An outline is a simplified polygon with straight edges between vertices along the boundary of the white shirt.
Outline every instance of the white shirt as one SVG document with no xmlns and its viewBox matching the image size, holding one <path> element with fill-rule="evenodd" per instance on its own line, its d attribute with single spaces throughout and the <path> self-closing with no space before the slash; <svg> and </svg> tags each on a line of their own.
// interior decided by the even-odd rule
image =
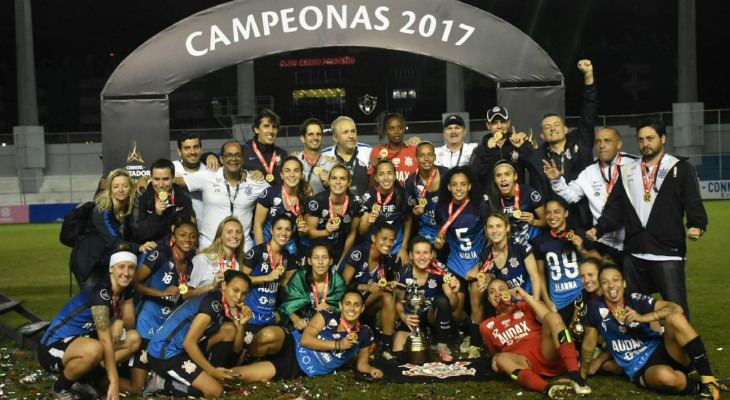
<svg viewBox="0 0 730 400">
<path fill-rule="evenodd" d="M 202 192 L 197 191 L 195 192 L 191 192 L 191 196 L 193 208 L 195 213 L 198 224 L 200 230 L 201 222 L 204 217 L 204 205 L 202 197 Z M 208 170 L 205 164 L 201 162 L 199 170 L 194 172 L 188 172 L 184 167 L 181 160 L 174 160 L 173 164 L 175 168 L 175 176 L 185 176 Z"/>
<path fill-rule="evenodd" d="M 358 142 L 357 145 L 357 157 L 360 162 L 369 167 L 370 163 L 370 155 L 373 147 L 367 144 Z M 335 152 L 336 146 L 330 146 L 322 150 L 322 156 L 330 156 L 335 157 Z"/>
<path fill-rule="evenodd" d="M 297 157 L 303 164 L 303 177 L 308 180 L 314 195 L 325 190 L 325 188 L 319 176 L 313 172 L 314 167 L 308 162 L 304 156 L 304 150 L 302 150 Z M 334 156 L 326 156 L 322 153 L 321 153 L 316 163 L 324 172 L 329 173 L 333 166 L 337 164 L 336 160 Z"/>
<path fill-rule="evenodd" d="M 473 143 L 463 143 L 461 149 L 456 152 L 452 152 L 447 145 L 444 145 L 435 149 L 436 158 L 435 165 L 450 168 L 455 168 L 453 167 L 468 165 L 472 156 L 473 152 L 479 144 Z"/>
<path fill-rule="evenodd" d="M 183 177 L 190 192 L 201 191 L 203 195 L 203 200 L 206 214 L 200 229 L 199 248 L 207 248 L 214 239 L 218 225 L 224 218 L 230 215 L 235 215 L 242 224 L 245 241 L 244 252 L 253 247 L 253 242 L 250 235 L 256 201 L 259 196 L 270 185 L 265 181 L 252 181 L 249 173 L 246 180 L 239 183 L 237 187 L 233 187 L 227 184 L 223 174 L 223 167 L 214 172 L 209 170 L 189 175 Z"/>
<path fill-rule="evenodd" d="M 556 180 L 551 180 L 551 185 L 554 192 L 563 198 L 569 203 L 576 203 L 585 197 L 587 199 L 593 218 L 593 224 L 595 225 L 602 212 L 607 200 L 607 195 L 606 180 L 609 176 L 614 177 L 614 167 L 618 158 L 616 156 L 607 169 L 604 166 L 604 173 L 601 172 L 601 166 L 600 161 L 590 165 L 583 170 L 576 179 L 567 184 L 563 176 Z M 599 239 L 599 242 L 619 250 L 623 250 L 623 243 L 625 235 L 624 227 L 617 230 L 606 234 Z M 636 158 L 635 156 L 623 153 L 619 165 L 624 165 L 631 164 Z"/>
<path fill-rule="evenodd" d="M 188 282 L 189 285 L 194 288 L 199 288 L 204 286 L 213 282 L 216 275 L 221 270 L 220 260 L 215 253 L 202 253 L 197 255 L 192 259 L 193 269 Z M 240 270 L 240 264 L 237 259 L 234 266 L 231 269 Z"/>
</svg>

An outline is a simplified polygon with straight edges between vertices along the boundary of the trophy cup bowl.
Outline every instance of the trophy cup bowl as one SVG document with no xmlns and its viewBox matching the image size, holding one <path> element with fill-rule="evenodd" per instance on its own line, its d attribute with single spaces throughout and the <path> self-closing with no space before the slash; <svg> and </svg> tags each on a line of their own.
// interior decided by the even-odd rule
<svg viewBox="0 0 730 400">
<path fill-rule="evenodd" d="M 421 331 L 420 326 L 416 326 L 411 332 L 405 343 L 404 350 L 404 356 L 407 361 L 413 363 L 423 363 L 428 361 L 430 351 L 428 337 Z M 404 307 L 409 313 L 417 315 L 421 309 L 427 306 L 425 297 L 418 289 L 418 283 L 408 289 L 403 301 Z"/>
</svg>

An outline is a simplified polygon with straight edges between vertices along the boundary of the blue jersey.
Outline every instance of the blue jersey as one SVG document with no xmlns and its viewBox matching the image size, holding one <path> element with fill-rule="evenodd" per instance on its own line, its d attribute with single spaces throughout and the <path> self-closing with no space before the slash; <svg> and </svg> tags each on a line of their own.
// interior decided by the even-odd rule
<svg viewBox="0 0 730 400">
<path fill-rule="evenodd" d="M 246 297 L 245 304 L 251 308 L 253 316 L 248 322 L 254 324 L 267 325 L 274 322 L 277 305 L 276 303 L 278 291 L 280 284 L 284 278 L 284 273 L 275 281 L 252 285 L 250 292 Z M 273 264 L 269 258 L 267 243 L 263 243 L 252 248 L 245 254 L 244 265 L 248 267 L 252 268 L 251 277 L 267 275 L 273 271 L 279 263 L 278 258 Z M 295 270 L 299 267 L 295 256 L 290 255 L 286 249 L 282 249 L 282 263 L 286 271 L 291 270 Z"/>
<path fill-rule="evenodd" d="M 549 231 L 534 242 L 535 258 L 544 261 L 548 274 L 549 296 L 559 310 L 571 304 L 579 295 L 583 287 L 579 275 L 579 264 L 585 259 L 580 252 L 575 249 L 571 242 L 564 239 L 553 237 Z M 583 239 L 583 245 L 588 250 L 594 249 L 594 245 L 592 241 L 587 240 L 583 229 L 578 228 L 573 231 Z"/>
<path fill-rule="evenodd" d="M 515 204 L 515 197 L 500 197 L 501 205 L 500 211 L 508 216 L 510 223 L 512 236 L 519 241 L 525 243 L 532 242 L 538 237 L 544 233 L 543 229 L 537 227 L 529 224 L 525 221 L 522 221 L 514 216 Z M 533 213 L 537 219 L 536 209 L 544 205 L 544 200 L 538 191 L 531 187 L 526 185 L 521 185 L 515 182 L 515 185 L 519 185 L 520 191 L 519 210 Z"/>
<path fill-rule="evenodd" d="M 157 241 L 157 248 L 142 256 L 140 265 L 145 264 L 152 272 L 143 283 L 146 287 L 162 291 L 166 290 L 170 286 L 178 286 L 180 282 L 178 269 L 175 264 L 174 256 L 169 244 L 169 240 Z M 181 295 L 163 297 L 149 296 L 142 296 L 136 305 L 135 310 L 137 316 L 136 329 L 143 338 L 150 338 L 181 302 Z M 192 254 L 188 254 L 184 266 L 178 267 L 184 271 L 187 282 L 192 271 Z"/>
<path fill-rule="evenodd" d="M 322 238 L 311 241 L 312 246 L 319 244 L 325 244 L 329 246 L 332 251 L 332 256 L 335 262 L 339 261 L 354 219 L 360 215 L 361 204 L 359 196 L 348 193 L 349 199 L 347 209 L 344 214 L 340 216 L 341 222 L 338 229 L 334 232 L 330 233 L 326 238 Z M 317 227 L 318 230 L 325 230 L 331 214 L 329 208 L 330 191 L 326 190 L 311 197 L 306 201 L 305 214 L 314 216 L 318 218 Z"/>
<path fill-rule="evenodd" d="M 124 300 L 132 299 L 134 293 L 131 284 L 120 293 L 116 293 L 116 300 L 112 299 L 113 293 L 112 286 L 109 276 L 107 276 L 92 287 L 87 287 L 67 302 L 52 321 L 41 340 L 42 344 L 49 345 L 61 340 L 86 335 L 95 336 L 96 328 L 91 310 L 92 306 L 106 306 L 109 311 L 109 319 L 111 323 L 117 318 L 121 318 Z M 117 307 L 116 312 L 112 311 L 115 303 Z"/>
<path fill-rule="evenodd" d="M 203 335 L 199 341 L 202 341 L 217 331 L 224 322 L 231 319 L 226 317 L 222 302 L 222 292 L 217 290 L 200 295 L 188 300 L 174 311 L 151 338 L 147 350 L 149 355 L 161 359 L 168 359 L 184 352 L 183 342 L 192 322 L 198 314 L 205 314 L 211 317 L 211 323 L 206 327 Z"/>
<path fill-rule="evenodd" d="M 438 190 L 434 192 L 426 192 L 425 197 L 427 201 L 424 211 L 418 218 L 418 235 L 422 236 L 433 242 L 438 234 L 438 225 L 436 221 L 436 210 L 438 202 Z M 411 208 L 419 204 L 420 199 L 419 195 L 423 190 L 428 178 L 424 181 L 420 177 L 417 171 L 406 180 L 404 188 L 406 195 L 408 204 Z M 444 176 L 449 170 L 444 167 L 437 167 L 439 176 Z"/>
<path fill-rule="evenodd" d="M 345 263 L 352 266 L 355 270 L 349 286 L 354 287 L 359 284 L 368 284 L 372 282 L 378 282 L 382 277 L 379 266 L 385 271 L 385 278 L 389 281 L 394 280 L 395 275 L 401 268 L 401 263 L 396 261 L 396 256 L 392 255 L 381 256 L 380 265 L 369 266 L 369 259 L 371 248 L 371 243 L 364 242 L 353 247 L 347 255 L 345 259 Z M 360 291 L 364 302 L 370 294 L 370 291 Z"/>
<path fill-rule="evenodd" d="M 450 251 L 447 260 L 448 267 L 456 274 L 464 278 L 467 272 L 477 264 L 479 255 L 485 245 L 485 238 L 484 227 L 486 219 L 490 212 L 490 207 L 485 197 L 470 200 L 470 202 L 448 228 L 446 233 Z M 436 214 L 436 219 L 439 226 L 445 225 L 449 218 L 449 203 L 439 203 Z M 453 213 L 456 213 L 461 205 L 453 204 Z"/>
<path fill-rule="evenodd" d="M 525 260 L 532 252 L 532 246 L 526 243 L 524 244 L 512 238 L 511 237 L 508 242 L 506 263 L 500 267 L 495 261 L 487 272 L 491 274 L 496 278 L 502 279 L 508 283 L 509 288 L 522 287 L 527 293 L 534 294 L 532 289 L 531 280 L 525 265 Z M 489 257 L 492 251 L 493 246 L 489 243 L 482 251 L 479 257 L 479 266 L 483 265 Z"/>
<path fill-rule="evenodd" d="M 419 281 L 419 290 L 424 296 L 429 307 L 424 307 L 419 310 L 419 314 L 423 314 L 428 311 L 436 295 L 443 292 L 444 276 L 438 273 L 430 272 L 427 275 L 425 282 L 421 283 Z M 413 284 L 414 282 L 413 272 L 414 266 L 410 265 L 405 265 L 398 273 L 396 280 L 407 287 Z M 438 267 L 446 273 L 450 273 L 447 267 L 442 264 L 437 262 Z M 429 269 L 435 270 L 434 266 L 430 266 Z M 406 291 L 402 288 L 399 288 L 399 291 Z M 408 313 L 407 308 L 405 313 Z"/>
<path fill-rule="evenodd" d="M 358 332 L 358 343 L 354 344 L 349 350 L 330 350 L 326 351 L 320 350 L 313 350 L 300 345 L 301 333 L 296 330 L 292 333 L 296 343 L 296 355 L 299 366 L 302 371 L 309 376 L 328 374 L 341 366 L 361 349 L 369 347 L 373 342 L 373 335 L 369 326 L 365 325 L 361 325 Z M 330 341 L 339 341 L 348 335 L 347 331 L 337 331 L 340 324 L 340 313 L 332 310 L 324 310 L 320 313 L 324 318 L 325 322 L 325 326 L 319 333 L 317 337 L 320 339 Z"/>
<path fill-rule="evenodd" d="M 264 242 L 268 242 L 271 238 L 271 224 L 274 218 L 280 214 L 286 214 L 291 222 L 293 227 L 292 236 L 286 247 L 290 254 L 295 254 L 298 250 L 298 244 L 300 241 L 296 221 L 297 217 L 294 212 L 285 208 L 285 200 L 282 194 L 282 185 L 277 185 L 265 189 L 259 196 L 257 203 L 268 209 L 267 217 L 263 223 L 262 230 Z M 299 199 L 300 208 L 300 212 L 303 216 L 303 208 L 301 205 L 305 204 L 304 199 Z M 251 235 L 254 245 L 257 245 L 254 235 L 252 229 Z"/>
<path fill-rule="evenodd" d="M 370 232 L 365 236 L 366 241 L 370 241 L 374 226 L 381 221 L 385 221 L 394 227 L 396 232 L 396 238 L 390 254 L 397 254 L 400 250 L 403 244 L 404 224 L 405 218 L 410 213 L 403 191 L 399 197 L 398 192 L 394 187 L 393 196 L 386 205 L 382 205 L 375 222 L 370 226 Z M 361 213 L 372 212 L 372 208 L 375 203 L 378 203 L 377 198 L 377 188 L 371 188 L 362 196 Z M 381 201 L 384 202 L 389 195 L 381 195 Z"/>
<path fill-rule="evenodd" d="M 632 322 L 627 325 L 620 324 L 606 304 L 603 297 L 598 297 L 591 300 L 588 304 L 585 320 L 585 325 L 598 329 L 617 363 L 622 367 L 627 375 L 633 380 L 636 374 L 644 365 L 663 339 L 661 334 L 651 329 L 648 323 Z M 639 314 L 646 314 L 654 311 L 657 301 L 652 297 L 638 293 L 629 294 L 625 292 L 624 300 L 625 306 L 634 310 Z"/>
</svg>

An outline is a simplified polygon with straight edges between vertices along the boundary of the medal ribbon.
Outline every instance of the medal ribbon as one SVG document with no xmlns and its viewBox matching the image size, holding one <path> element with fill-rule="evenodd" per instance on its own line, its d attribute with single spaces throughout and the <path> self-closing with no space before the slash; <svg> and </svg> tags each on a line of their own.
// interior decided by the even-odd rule
<svg viewBox="0 0 730 400">
<path fill-rule="evenodd" d="M 225 253 L 224 253 L 220 255 L 219 266 L 220 270 L 224 271 L 225 269 Z M 236 261 L 235 253 L 233 253 L 232 256 L 231 260 L 229 265 L 230 269 L 235 269 Z"/>
<path fill-rule="evenodd" d="M 342 316 L 340 318 L 340 323 L 345 329 L 348 335 L 355 333 L 358 333 L 360 329 L 360 322 L 358 321 L 354 328 L 351 328 L 347 322 L 346 322 Z"/>
<path fill-rule="evenodd" d="M 259 150 L 255 139 L 252 142 L 252 147 L 263 167 L 268 174 L 273 174 L 274 168 L 275 163 L 277 155 L 276 151 L 273 152 L 270 162 L 267 167 L 266 162 L 262 154 Z"/>
<path fill-rule="evenodd" d="M 273 248 L 274 247 L 269 244 L 268 246 L 267 244 L 267 252 L 269 256 L 269 260 L 270 268 L 273 269 L 279 266 L 279 265 L 283 266 L 283 250 L 280 255 L 279 262 L 275 264 L 274 261 Z"/>
<path fill-rule="evenodd" d="M 622 298 L 622 302 L 620 306 L 616 308 L 613 308 L 606 303 L 606 305 L 614 317 L 617 321 L 618 322 L 623 325 L 624 321 L 619 321 L 618 317 L 616 315 L 618 309 L 624 309 L 624 313 L 625 311 L 625 302 Z"/>
<path fill-rule="evenodd" d="M 468 197 L 463 204 L 458 208 L 456 212 L 452 216 L 453 208 L 453 201 L 450 202 L 448 212 L 449 216 L 447 221 L 442 227 L 439 231 L 439 235 L 445 235 L 448 228 L 453 222 L 461 213 L 470 201 Z"/>
<path fill-rule="evenodd" d="M 567 237 L 569 233 L 574 233 L 574 231 L 572 230 L 565 230 L 560 232 L 556 232 L 551 230 L 550 233 L 550 235 L 554 238 L 562 239 L 566 239 L 567 241 Z"/>
<path fill-rule="evenodd" d="M 302 153 L 305 159 L 312 167 L 312 169 L 317 166 L 318 166 L 318 163 L 321 158 L 321 153 L 317 160 L 317 162 L 312 161 L 312 160 L 304 150 Z"/>
<path fill-rule="evenodd" d="M 646 193 L 651 193 L 652 188 L 654 184 L 656 176 L 660 167 L 661 161 L 664 155 L 664 152 L 662 152 L 657 163 L 656 164 L 650 178 L 649 178 L 647 174 L 645 160 L 642 158 L 641 164 L 642 176 L 645 192 Z"/>
<path fill-rule="evenodd" d="M 515 182 L 514 185 L 514 200 L 513 209 L 519 210 L 520 208 L 520 187 L 519 183 Z M 506 209 L 506 205 L 504 200 L 504 196 L 500 196 L 500 198 L 503 209 Z"/>
<path fill-rule="evenodd" d="M 175 268 L 178 273 L 178 280 L 180 285 L 183 285 L 187 283 L 187 274 L 184 265 L 181 271 L 179 264 L 179 257 L 178 250 L 174 243 L 173 239 L 171 237 L 169 245 L 172 250 L 174 261 Z"/>
<path fill-rule="evenodd" d="M 395 190 L 392 190 L 390 194 L 386 197 L 385 201 L 382 201 L 381 194 L 379 190 L 376 190 L 377 199 L 377 203 L 381 205 L 381 209 L 385 209 L 384 208 L 389 202 L 392 198 L 394 193 L 395 193 Z"/>
<path fill-rule="evenodd" d="M 434 268 L 427 268 L 426 272 L 435 274 L 440 276 L 444 276 L 448 273 L 440 267 L 438 265 L 436 262 L 432 260 L 430 265 Z"/>
<path fill-rule="evenodd" d="M 606 183 L 606 191 L 607 195 L 611 193 L 616 181 L 619 174 L 618 172 L 621 159 L 621 155 L 619 152 L 616 159 L 615 164 L 611 172 L 610 165 L 606 168 L 609 174 L 607 179 L 604 175 L 604 164 L 599 161 L 600 170 L 603 178 Z"/>
<path fill-rule="evenodd" d="M 221 291 L 222 297 L 221 302 L 223 305 L 225 315 L 228 319 L 232 320 L 234 319 L 238 321 L 239 317 L 233 317 L 231 313 L 230 307 L 227 302 L 223 293 L 221 289 Z M 241 311 L 238 307 L 236 307 L 237 311 L 237 315 L 240 315 Z"/>
<path fill-rule="evenodd" d="M 118 308 L 117 295 L 114 285 L 113 284 L 111 288 L 112 292 L 112 309 L 115 321 L 122 318 L 123 311 L 123 308 Z M 121 307 L 123 307 L 124 301 L 124 293 L 122 290 L 121 303 Z"/>
<path fill-rule="evenodd" d="M 322 299 L 320 303 L 319 298 L 317 287 L 315 282 L 312 283 L 312 289 L 314 297 L 315 303 L 315 307 L 316 307 L 320 306 L 318 305 L 325 302 L 327 297 L 328 292 L 329 280 L 329 272 L 327 272 L 322 293 Z"/>
<path fill-rule="evenodd" d="M 385 269 L 383 263 L 383 257 L 381 254 L 378 258 L 378 274 L 381 280 L 382 279 L 386 279 L 386 274 Z M 373 254 L 371 253 L 377 252 L 377 250 L 374 244 L 372 244 L 370 253 Z"/>
<path fill-rule="evenodd" d="M 299 205 L 300 205 L 299 199 L 297 198 L 296 204 L 293 204 L 289 195 L 283 184 L 282 187 L 281 191 L 283 196 L 286 203 L 289 207 L 289 209 L 296 217 L 300 217 L 302 215 L 300 209 Z"/>
<path fill-rule="evenodd" d="M 343 211 L 341 215 L 336 213 L 334 210 L 334 206 L 332 202 L 331 197 L 327 200 L 329 200 L 329 211 L 331 218 L 342 216 L 346 215 L 348 204 L 349 206 L 349 196 L 345 195 L 345 200 L 343 206 Z"/>
<path fill-rule="evenodd" d="M 438 170 L 439 169 L 435 167 L 435 165 L 425 185 L 423 191 L 418 192 L 418 197 L 421 198 L 426 198 L 426 195 L 430 186 L 430 185 L 435 177 L 435 175 Z M 418 173 L 416 173 L 414 179 L 414 186 L 417 187 Z"/>
<path fill-rule="evenodd" d="M 491 268 L 494 263 L 494 255 L 493 257 L 494 249 L 494 245 L 492 245 L 492 249 L 487 257 L 487 258 L 480 268 L 479 267 L 479 272 L 485 273 L 486 272 Z M 505 242 L 505 245 L 499 250 L 503 250 L 507 248 L 509 242 Z"/>
</svg>

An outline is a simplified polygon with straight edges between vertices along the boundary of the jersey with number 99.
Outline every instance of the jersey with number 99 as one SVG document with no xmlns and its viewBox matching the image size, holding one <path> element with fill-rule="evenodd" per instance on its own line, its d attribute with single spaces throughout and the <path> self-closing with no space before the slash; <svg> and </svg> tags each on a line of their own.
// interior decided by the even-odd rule
<svg viewBox="0 0 730 400">
<path fill-rule="evenodd" d="M 447 260 L 447 265 L 450 270 L 461 277 L 465 277 L 467 272 L 477 264 L 479 255 L 485 244 L 485 238 L 484 227 L 486 219 L 490 212 L 490 207 L 485 198 L 470 199 L 471 201 L 449 226 L 446 233 L 449 247 L 449 254 Z M 439 227 L 444 226 L 449 219 L 449 203 L 439 203 L 436 212 L 436 219 Z M 455 215 L 460 205 L 454 204 L 452 215 Z"/>
<path fill-rule="evenodd" d="M 574 301 L 579 295 L 583 288 L 579 275 L 579 266 L 584 258 L 571 243 L 564 239 L 554 237 L 548 232 L 537 239 L 534 245 L 535 259 L 544 261 L 549 279 L 549 296 L 559 310 Z M 586 239 L 585 230 L 578 228 L 573 231 L 582 238 L 584 247 L 588 250 L 592 250 L 594 246 L 593 242 Z"/>
</svg>

